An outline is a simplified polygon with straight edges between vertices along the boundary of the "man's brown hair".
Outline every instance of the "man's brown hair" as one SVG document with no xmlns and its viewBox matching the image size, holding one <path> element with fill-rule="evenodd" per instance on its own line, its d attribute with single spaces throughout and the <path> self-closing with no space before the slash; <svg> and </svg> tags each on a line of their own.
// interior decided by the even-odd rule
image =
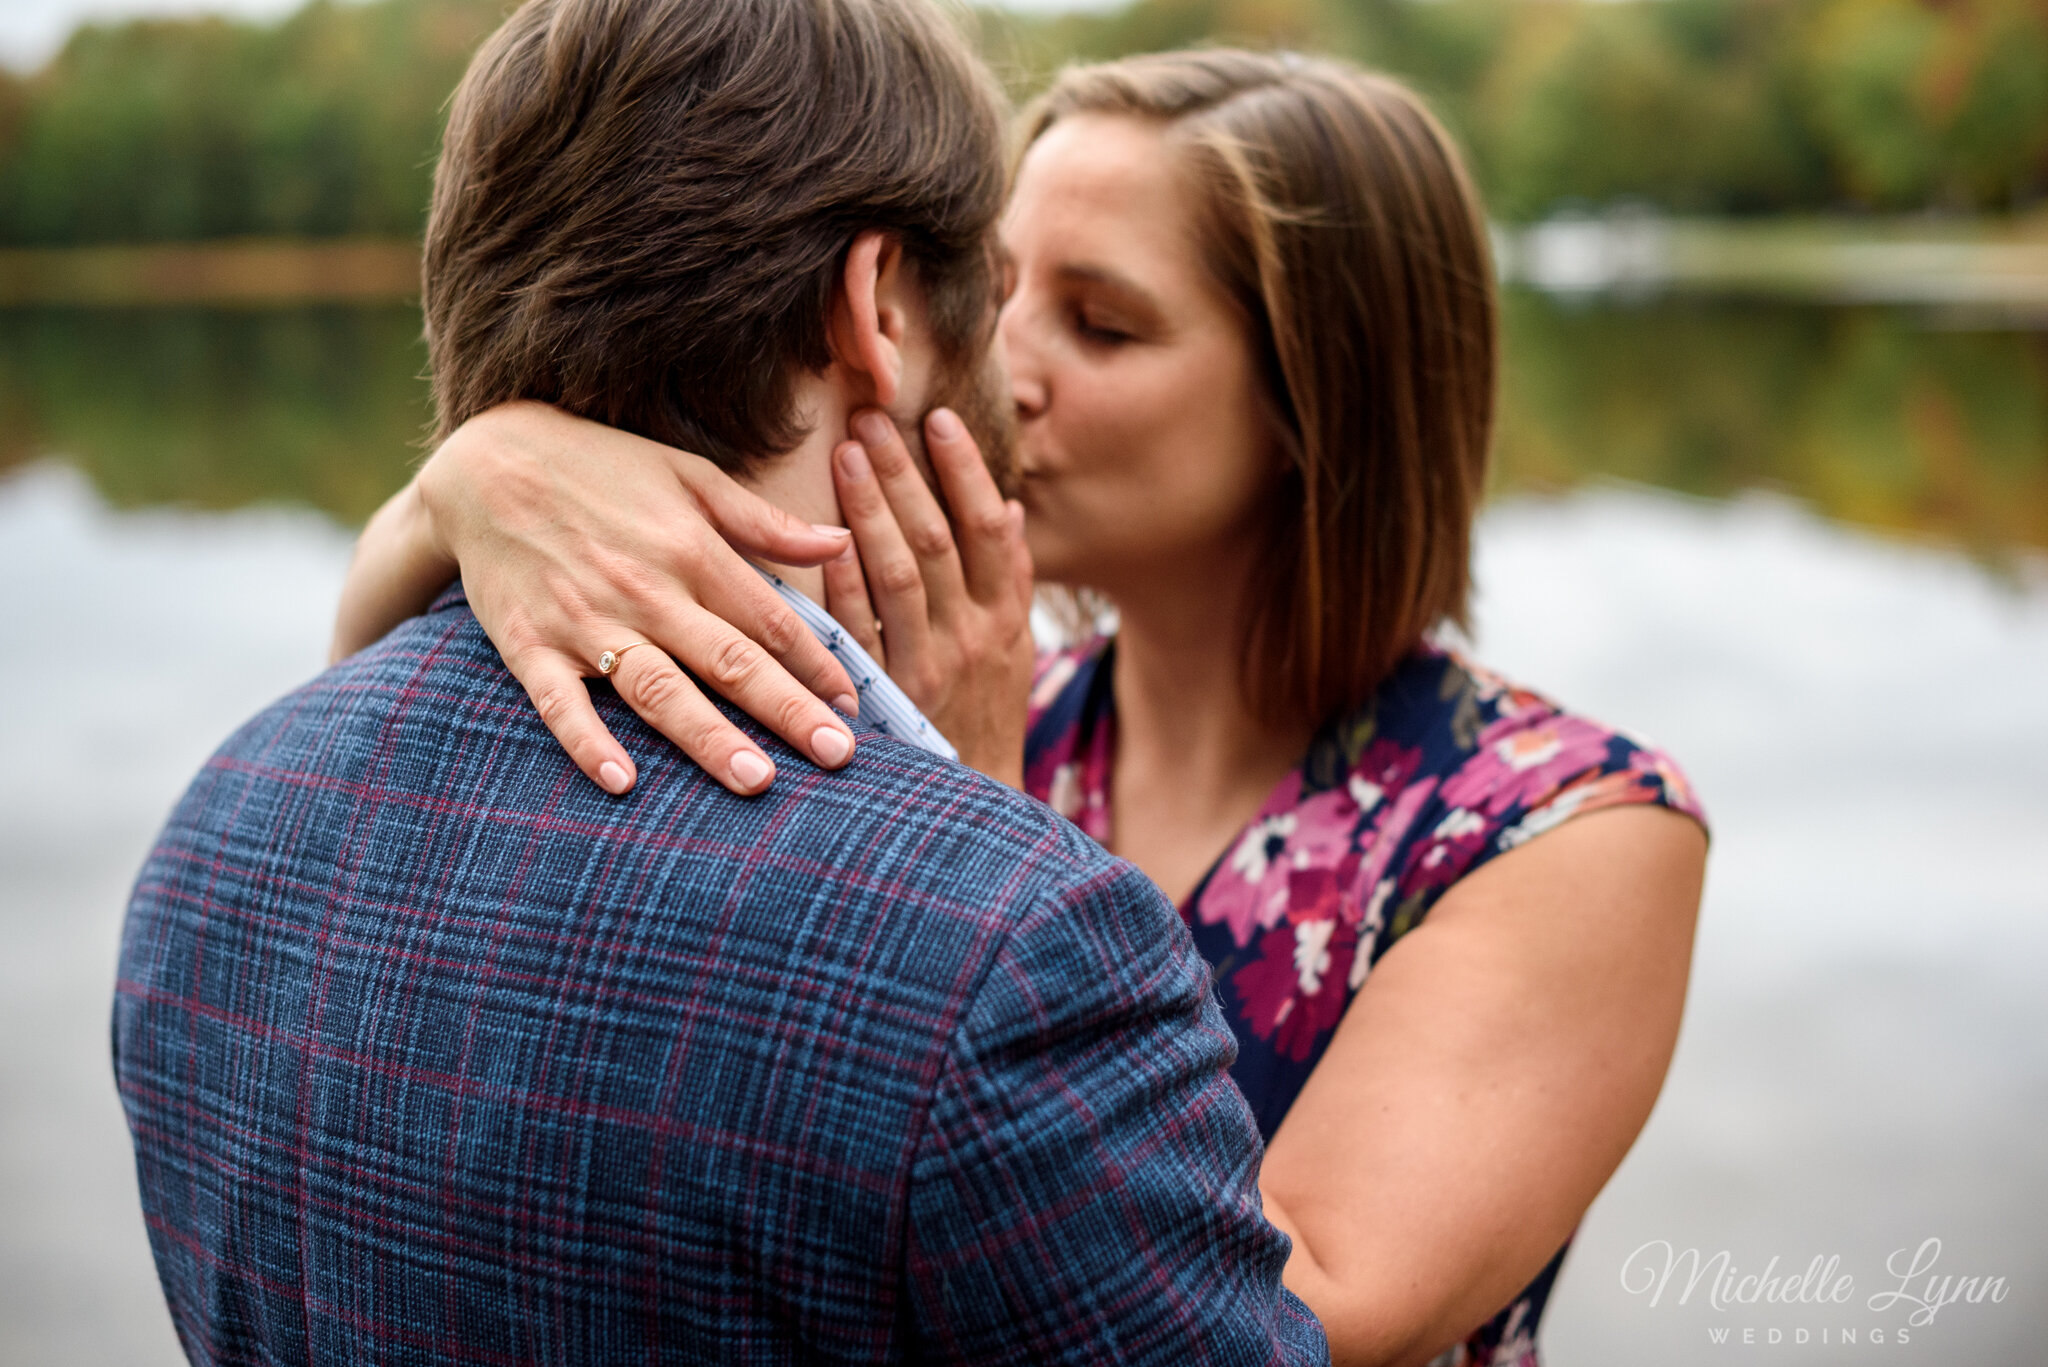
<svg viewBox="0 0 2048 1367">
<path fill-rule="evenodd" d="M 1154 55 L 1065 71 L 1025 118 L 1025 148 L 1059 119 L 1085 113 L 1129 116 L 1161 125 L 1197 191 L 1208 266 L 1240 310 L 1263 375 L 1272 428 L 1292 467 L 1269 512 L 1257 611 L 1244 647 L 1247 692 L 1260 713 L 1276 721 L 1320 723 L 1365 701 L 1404 655 L 1441 621 L 1466 622 L 1472 523 L 1483 488 L 1494 417 L 1498 308 L 1483 216 L 1452 141 L 1415 96 L 1396 83 L 1336 60 L 1216 50 Z"/>
<path fill-rule="evenodd" d="M 821 372 L 831 360 L 826 331 L 847 248 L 861 230 L 895 234 L 924 293 L 941 357 L 959 363 L 983 343 L 993 284 L 988 248 L 1002 198 L 1002 96 L 958 32 L 928 0 L 527 0 L 481 48 L 456 94 L 436 176 L 422 280 L 439 439 L 479 411 L 513 398 L 534 398 L 736 467 L 802 440 L 792 392 L 800 368 Z"/>
</svg>

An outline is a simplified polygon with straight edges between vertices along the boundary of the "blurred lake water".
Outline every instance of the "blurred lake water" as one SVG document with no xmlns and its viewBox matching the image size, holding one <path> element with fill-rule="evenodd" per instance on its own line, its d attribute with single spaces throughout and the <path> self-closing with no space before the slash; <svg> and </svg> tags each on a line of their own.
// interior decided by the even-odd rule
<svg viewBox="0 0 2048 1367">
<path fill-rule="evenodd" d="M 1551 1365 L 1719 1362 L 1758 1351 L 1779 1362 L 2031 1363 L 2048 1337 L 2048 993 L 2048 784 L 2048 332 L 2012 313 L 1691 298 L 1566 299 L 1511 293 L 1499 474 L 1479 540 L 1478 654 L 1571 706 L 1654 737 L 1687 765 L 1714 818 L 1714 844 L 1688 1020 L 1669 1083 L 1647 1132 L 1588 1218 L 1545 1329 Z M 400 306 L 307 309 L 0 310 L 0 881 L 0 1363 L 172 1363 L 178 1356 L 154 1283 L 105 1049 L 111 966 L 128 884 L 167 809 L 206 754 L 249 712 L 318 671 L 352 526 L 403 478 L 426 420 L 416 313 Z M 1854 1296 L 1828 1304 L 1707 1304 L 1715 1272 L 1681 1305 L 1684 1271 L 1655 1305 L 1640 1285 L 1662 1242 L 1748 1273 L 1798 1274 L 1834 1256 Z M 1871 1305 L 1934 1238 L 1932 1273 L 2004 1278 L 2003 1299 L 1945 1305 L 1923 1326 L 1900 1300 Z"/>
<path fill-rule="evenodd" d="M 1516 289 L 1508 293 L 1502 414 L 1495 483 L 1499 493 L 1568 489 L 1593 478 L 1618 478 L 1717 499 L 1760 486 L 1782 490 L 1832 519 L 1937 539 L 1995 560 L 2017 547 L 2048 549 L 2048 314 L 2016 317 L 1980 307 L 1833 306 L 1696 296 L 1576 299 Z M 0 468 L 61 453 L 116 506 L 230 508 L 262 503 L 305 504 L 355 524 L 403 480 L 429 418 L 417 310 L 397 305 L 282 308 L 0 309 Z"/>
</svg>

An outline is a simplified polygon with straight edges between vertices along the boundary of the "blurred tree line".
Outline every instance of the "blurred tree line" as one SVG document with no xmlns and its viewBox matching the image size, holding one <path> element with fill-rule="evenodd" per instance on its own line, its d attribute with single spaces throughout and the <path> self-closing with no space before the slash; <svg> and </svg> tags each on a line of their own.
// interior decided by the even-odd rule
<svg viewBox="0 0 2048 1367">
<path fill-rule="evenodd" d="M 48 245 L 262 236 L 414 236 L 421 230 L 444 107 L 474 48 L 505 12 L 498 0 L 384 0 L 362 5 L 317 0 L 281 24 L 263 26 L 214 18 L 82 27 L 46 68 L 26 78 L 0 73 L 0 245 Z"/>
<path fill-rule="evenodd" d="M 983 48 L 1020 95 L 1062 62 L 1210 41 L 1336 50 L 1404 77 L 1424 92 L 1464 141 L 1495 215 L 1527 221 L 1563 205 L 1638 199 L 1681 213 L 1940 210 L 2001 213 L 2048 196 L 2048 0 L 1186 0 L 1139 0 L 1116 13 L 1038 18 L 984 8 L 975 15 Z M 0 76 L 0 246 L 272 236 L 415 235 L 420 229 L 443 108 L 475 44 L 506 12 L 504 0 L 319 0 L 273 27 L 211 19 L 83 28 L 42 72 Z"/>
</svg>

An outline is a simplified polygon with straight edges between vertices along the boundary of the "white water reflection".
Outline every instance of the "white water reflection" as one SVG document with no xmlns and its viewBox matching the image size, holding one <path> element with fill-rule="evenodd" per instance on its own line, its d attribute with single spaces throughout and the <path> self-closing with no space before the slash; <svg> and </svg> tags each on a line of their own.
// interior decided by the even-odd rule
<svg viewBox="0 0 2048 1367">
<path fill-rule="evenodd" d="M 1590 1216 L 1545 1333 L 1551 1365 L 1721 1362 L 1750 1350 L 1788 1361 L 2017 1362 L 2048 1332 L 2048 1252 L 2037 1230 L 2048 1196 L 2048 1007 L 2038 980 L 2048 941 L 2048 580 L 2003 587 L 1955 556 L 1842 531 L 1769 499 L 1704 506 L 1645 491 L 1604 490 L 1492 509 L 1481 530 L 1482 657 L 1579 709 L 1650 735 L 1679 755 L 1704 793 L 1716 830 L 1693 996 L 1672 1080 L 1645 1137 Z M 128 883 L 168 806 L 206 753 L 249 712 L 318 669 L 348 538 L 310 514 L 112 514 L 68 471 L 42 466 L 0 488 L 0 1057 L 0 1362 L 175 1363 L 134 1199 L 130 1157 L 106 1062 L 106 1016 L 116 933 Z M 1653 1239 L 1731 1255 L 1741 1273 L 1836 1254 L 1858 1289 L 1845 1313 L 1777 1306 L 1713 1313 L 1700 1305 L 1648 1307 L 1620 1287 L 1622 1259 Z M 1868 1330 L 1904 1320 L 1864 1309 L 1892 1250 L 1944 1239 L 1940 1271 L 2006 1277 L 2004 1303 L 1948 1306 L 1907 1344 L 1868 1345 Z M 1820 1330 L 1859 1329 L 1858 1347 L 1817 1347 Z"/>
<path fill-rule="evenodd" d="M 111 1078 L 107 1023 L 119 926 L 130 884 L 169 807 L 209 752 L 253 711 L 318 670 L 350 539 L 326 518 L 304 513 L 254 512 L 228 516 L 109 512 L 76 473 L 45 465 L 0 486 L 0 1085 L 0 1363 L 141 1367 L 182 1361 L 155 1279 L 135 1193 L 131 1152 Z"/>
<path fill-rule="evenodd" d="M 2048 1013 L 2039 976 L 2048 948 L 2048 583 L 2035 564 L 2022 585 L 1999 584 L 1962 559 L 1820 524 L 1792 505 L 1760 496 L 1717 507 L 1629 489 L 1494 509 L 1481 537 L 1480 653 L 1493 665 L 1595 715 L 1649 734 L 1676 753 L 1703 793 L 1715 833 L 1688 1017 L 1669 1084 L 1644 1137 L 1590 1215 L 1553 1307 L 1545 1342 L 1553 1365 L 1727 1362 L 1748 1328 L 1773 1361 L 2033 1362 L 2048 1328 L 2048 1133 Z M 1846 1305 L 1704 1306 L 1711 1275 L 1683 1308 L 1673 1304 L 1684 1275 L 1655 1309 L 1622 1287 L 1629 1253 L 1656 1239 L 1707 1258 L 1726 1248 L 1739 1273 L 1803 1274 L 1813 1256 L 1838 1256 L 1857 1289 Z M 2005 1276 L 2004 1303 L 1953 1304 L 1897 1343 L 1910 1305 L 1871 1312 L 1867 1298 L 1893 1286 L 1886 1259 L 1931 1237 L 1944 1241 L 1935 1273 Z"/>
<path fill-rule="evenodd" d="M 1495 260 L 1503 278 L 1563 296 L 1639 296 L 1670 290 L 1702 290 L 1850 302 L 1968 306 L 2037 319 L 2048 304 L 2048 242 L 2001 234 L 1997 225 L 1977 220 L 1912 218 L 1831 223 L 1667 218 L 1648 205 L 1624 203 L 1603 214 L 1564 213 L 1520 230 L 1497 225 L 1492 234 Z"/>
</svg>

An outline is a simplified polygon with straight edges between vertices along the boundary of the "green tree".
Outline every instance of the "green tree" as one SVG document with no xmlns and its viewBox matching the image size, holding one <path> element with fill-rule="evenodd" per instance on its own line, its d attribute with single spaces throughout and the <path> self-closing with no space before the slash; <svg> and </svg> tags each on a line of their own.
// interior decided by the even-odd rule
<svg viewBox="0 0 2048 1367">
<path fill-rule="evenodd" d="M 1032 16 L 985 8 L 973 15 L 981 43 L 1016 95 L 1029 95 L 1061 64 L 1210 41 L 1335 50 L 1408 80 L 1431 101 L 1463 142 L 1496 214 L 1533 219 L 1566 204 L 1640 198 L 1679 212 L 1766 213 L 1839 207 L 2009 209 L 2048 194 L 2048 3 L 2038 0 L 1137 0 L 1111 13 Z M 282 24 L 261 26 L 210 19 L 83 28 L 47 68 L 27 78 L 0 76 L 0 246 L 254 236 L 414 235 L 420 229 L 445 102 L 477 41 L 503 16 L 501 0 L 315 0 Z"/>
<path fill-rule="evenodd" d="M 49 67 L 0 93 L 0 243 L 17 245 L 198 239 L 250 235 L 416 234 L 421 226 L 442 108 L 474 45 L 500 17 L 491 0 L 383 0 L 361 7 L 317 0 L 279 26 L 259 26 L 216 19 L 143 22 L 81 29 Z"/>
</svg>

